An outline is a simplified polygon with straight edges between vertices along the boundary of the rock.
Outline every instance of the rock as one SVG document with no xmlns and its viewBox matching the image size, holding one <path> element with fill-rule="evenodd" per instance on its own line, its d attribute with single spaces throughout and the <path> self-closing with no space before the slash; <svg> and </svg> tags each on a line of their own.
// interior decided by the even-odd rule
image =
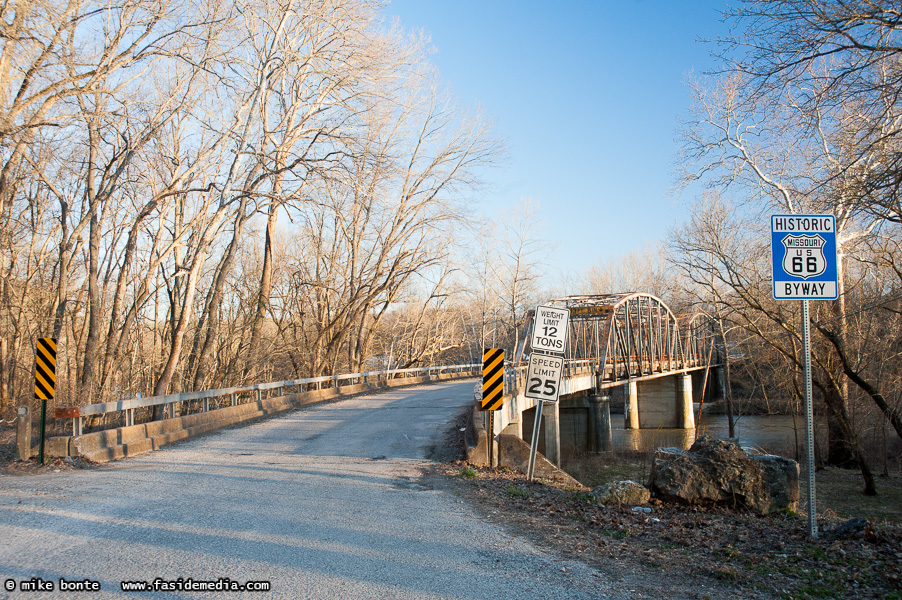
<svg viewBox="0 0 902 600">
<path fill-rule="evenodd" d="M 860 518 L 852 518 L 842 523 L 824 534 L 824 539 L 828 541 L 834 541 L 869 538 L 873 535 L 870 524 L 867 520 Z"/>
<path fill-rule="evenodd" d="M 718 504 L 747 509 L 762 515 L 784 510 L 795 510 L 799 497 L 799 468 L 796 462 L 782 457 L 762 454 L 750 455 L 733 442 L 702 435 L 688 451 L 672 448 L 664 448 L 656 451 L 648 488 L 654 497 L 667 501 L 699 505 Z"/>
<path fill-rule="evenodd" d="M 780 456 L 763 454 L 757 454 L 751 457 L 764 470 L 764 476 L 773 507 L 769 512 L 784 510 L 796 511 L 798 501 L 800 497 L 799 476 L 800 470 L 797 462 Z"/>
<path fill-rule="evenodd" d="M 636 506 L 645 504 L 650 500 L 651 494 L 649 490 L 644 486 L 632 481 L 627 480 L 623 481 L 612 482 L 596 488 L 592 490 L 589 495 L 594 497 L 597 503 L 609 505 L 616 504 L 628 506 Z"/>
</svg>

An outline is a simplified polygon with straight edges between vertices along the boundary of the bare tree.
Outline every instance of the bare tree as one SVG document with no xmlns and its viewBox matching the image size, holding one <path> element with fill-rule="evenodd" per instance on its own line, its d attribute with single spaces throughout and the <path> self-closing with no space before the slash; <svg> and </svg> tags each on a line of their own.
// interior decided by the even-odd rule
<svg viewBox="0 0 902 600">
<path fill-rule="evenodd" d="M 757 98 L 768 98 L 775 102 L 788 91 L 807 112 L 822 111 L 824 107 L 839 108 L 853 102 L 856 106 L 856 153 L 831 175 L 847 179 L 853 174 L 860 184 L 857 202 L 884 218 L 900 221 L 899 191 L 902 184 L 902 114 L 898 90 L 902 88 L 902 22 L 897 4 L 878 0 L 760 0 L 744 2 L 724 13 L 734 32 L 720 41 L 720 55 L 727 68 L 743 75 Z M 868 157 L 875 154 L 882 156 L 876 162 Z"/>
<path fill-rule="evenodd" d="M 672 304 L 679 285 L 674 276 L 668 256 L 666 243 L 660 243 L 648 243 L 640 249 L 629 252 L 612 260 L 601 261 L 586 272 L 580 285 L 586 293 L 603 294 L 636 291 L 651 293 Z"/>
<path fill-rule="evenodd" d="M 505 318 L 507 331 L 505 337 L 512 351 L 516 351 L 516 347 L 521 334 L 520 327 L 528 308 L 535 306 L 538 296 L 542 265 L 550 250 L 548 242 L 541 238 L 541 222 L 538 217 L 538 203 L 531 199 L 524 199 L 518 207 L 502 220 L 503 231 L 499 245 L 499 260 L 493 272 L 498 292 L 507 313 Z"/>
<path fill-rule="evenodd" d="M 803 359 L 798 353 L 800 334 L 799 317 L 793 305 L 772 300 L 770 286 L 770 249 L 765 240 L 764 225 L 715 196 L 695 208 L 691 222 L 674 233 L 673 242 L 675 262 L 698 292 L 700 303 L 713 302 L 721 308 L 720 312 L 726 322 L 743 330 L 781 354 L 800 371 Z M 842 397 L 842 374 L 837 372 L 832 349 L 821 343 L 812 345 L 813 381 L 824 400 L 831 425 L 831 442 L 849 452 L 863 474 L 866 494 L 875 494 L 875 483 L 856 431 L 850 419 L 846 399 Z"/>
<path fill-rule="evenodd" d="M 477 167 L 492 163 L 499 148 L 485 120 L 462 112 L 438 86 L 428 63 L 424 40 L 384 24 L 381 2 L 366 0 L 201 0 L 139 0 L 117 3 L 16 0 L 0 6 L 0 90 L 3 100 L 0 135 L 0 402 L 5 408 L 23 389 L 32 339 L 42 334 L 59 337 L 60 402 L 92 402 L 136 394 L 159 394 L 292 372 L 321 373 L 362 366 L 381 342 L 398 332 L 406 361 L 431 361 L 462 346 L 458 313 L 444 313 L 460 290 L 454 280 L 453 242 L 466 218 L 464 199 L 475 188 Z M 402 326 L 395 332 L 384 318 Z"/>
</svg>

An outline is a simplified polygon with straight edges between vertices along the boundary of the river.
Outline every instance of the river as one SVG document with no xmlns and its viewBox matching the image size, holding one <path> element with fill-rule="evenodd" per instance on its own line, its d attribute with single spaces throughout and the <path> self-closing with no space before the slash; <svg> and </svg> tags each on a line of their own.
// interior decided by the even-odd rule
<svg viewBox="0 0 902 600">
<path fill-rule="evenodd" d="M 793 417 L 784 415 L 757 415 L 734 417 L 735 431 L 741 445 L 756 447 L 761 450 L 792 457 L 794 444 L 800 448 L 804 448 L 805 432 L 804 419 L 801 415 L 795 418 L 795 431 Z M 657 447 L 670 447 L 689 448 L 696 437 L 696 430 L 670 429 L 655 429 L 627 430 L 623 428 L 623 415 L 612 414 L 612 435 L 614 448 L 620 448 L 636 450 L 652 450 Z M 727 415 L 703 415 L 697 430 L 698 435 L 708 434 L 720 438 L 727 438 L 729 432 Z"/>
</svg>

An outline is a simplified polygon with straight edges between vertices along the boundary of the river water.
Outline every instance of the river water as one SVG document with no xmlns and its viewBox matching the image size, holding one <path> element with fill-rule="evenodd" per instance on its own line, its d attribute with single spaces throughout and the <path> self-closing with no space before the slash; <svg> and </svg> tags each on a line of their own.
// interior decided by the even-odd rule
<svg viewBox="0 0 902 600">
<path fill-rule="evenodd" d="M 734 417 L 735 431 L 741 445 L 754 447 L 761 450 L 791 457 L 795 455 L 794 447 L 804 448 L 805 438 L 804 416 L 795 417 L 780 415 Z M 623 415 L 611 414 L 613 447 L 636 450 L 653 450 L 658 447 L 669 447 L 688 448 L 695 440 L 696 430 L 670 429 L 655 429 L 627 430 L 623 428 Z M 724 415 L 703 415 L 697 431 L 698 436 L 706 434 L 725 439 L 729 437 L 728 417 Z"/>
</svg>

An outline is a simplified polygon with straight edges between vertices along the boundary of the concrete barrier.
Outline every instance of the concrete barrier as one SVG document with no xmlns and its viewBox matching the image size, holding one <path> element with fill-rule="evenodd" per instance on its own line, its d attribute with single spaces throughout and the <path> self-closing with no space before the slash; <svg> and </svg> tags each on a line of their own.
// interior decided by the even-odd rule
<svg viewBox="0 0 902 600">
<path fill-rule="evenodd" d="M 466 428 L 465 441 L 467 462 L 477 466 L 488 466 L 488 450 L 489 436 L 485 428 L 483 420 L 483 412 L 475 405 Z M 521 439 L 515 434 L 504 432 L 498 433 L 496 445 L 497 451 L 497 466 L 506 467 L 520 471 L 523 475 L 527 473 L 530 449 L 530 445 Z M 584 486 L 567 473 L 546 459 L 541 453 L 537 452 L 534 471 L 535 476 L 578 489 Z"/>
<path fill-rule="evenodd" d="M 453 374 L 442 374 L 430 377 L 401 378 L 393 380 L 384 380 L 283 395 L 278 397 L 252 401 L 215 410 L 75 436 L 60 436 L 49 438 L 46 450 L 51 457 L 81 457 L 93 462 L 105 462 L 156 450 L 168 444 L 212 432 L 226 427 L 293 410 L 302 406 L 368 392 L 453 379 L 470 378 L 476 375 L 473 371 Z"/>
<path fill-rule="evenodd" d="M 488 466 L 488 436 L 484 426 L 480 410 L 474 407 L 470 414 L 465 435 L 466 457 L 469 463 L 480 466 Z"/>
</svg>

